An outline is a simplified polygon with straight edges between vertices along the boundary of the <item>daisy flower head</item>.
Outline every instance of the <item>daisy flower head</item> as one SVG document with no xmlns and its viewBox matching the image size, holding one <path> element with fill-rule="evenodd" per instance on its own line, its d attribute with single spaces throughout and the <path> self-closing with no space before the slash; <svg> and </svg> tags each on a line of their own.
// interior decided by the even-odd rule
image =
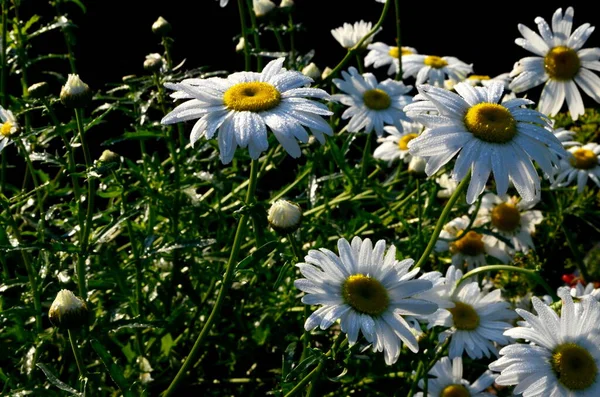
<svg viewBox="0 0 600 397">
<path fill-rule="evenodd" d="M 501 262 L 506 264 L 510 259 L 510 255 L 503 249 L 494 245 L 486 236 L 473 230 L 466 231 L 471 221 L 468 216 L 464 215 L 462 217 L 456 218 L 451 221 L 444 226 L 436 243 L 435 248 L 435 252 L 445 252 L 449 251 L 452 255 L 452 265 L 461 268 L 466 264 L 467 270 L 486 265 L 486 255 L 493 256 Z"/>
<path fill-rule="evenodd" d="M 202 137 L 210 139 L 217 133 L 221 160 L 224 165 L 232 161 L 236 147 L 248 148 L 251 159 L 258 159 L 261 153 L 268 149 L 267 128 L 269 128 L 290 156 L 297 158 L 301 156 L 301 150 L 297 141 L 308 142 L 307 127 L 321 144 L 325 142 L 324 134 L 333 135 L 332 127 L 321 117 L 332 115 L 327 106 L 311 98 L 329 100 L 329 96 L 324 90 L 307 87 L 314 80 L 297 71 L 289 71 L 282 67 L 285 58 L 280 58 L 269 62 L 261 72 L 239 72 L 231 74 L 227 78 L 213 77 L 206 79 L 186 79 L 178 83 L 165 83 L 165 87 L 176 91 L 171 96 L 176 99 L 189 99 L 174 109 L 161 120 L 162 125 L 195 119 L 199 119 L 192 128 L 190 139 L 192 145 Z"/>
<path fill-rule="evenodd" d="M 306 293 L 302 298 L 302 302 L 309 305 L 322 305 L 306 319 L 304 327 L 308 332 L 320 325 L 320 329 L 326 329 L 339 319 L 342 332 L 346 332 L 351 346 L 358 341 L 359 330 L 368 342 L 372 344 L 373 351 L 383 351 L 386 363 L 390 365 L 397 361 L 403 342 L 413 353 L 418 351 L 417 340 L 403 316 L 416 316 L 434 313 L 438 306 L 434 303 L 423 299 L 418 299 L 413 296 L 432 288 L 432 281 L 426 280 L 414 279 L 420 268 L 411 269 L 414 263 L 413 259 L 396 260 L 396 248 L 392 245 L 386 250 L 385 240 L 378 240 L 374 247 L 371 240 L 354 237 L 351 243 L 342 238 L 338 240 L 338 255 L 327 249 L 310 250 L 305 258 L 305 262 L 296 265 L 305 278 L 296 280 L 294 286 Z"/>
<path fill-rule="evenodd" d="M 502 82 L 495 82 L 486 87 L 474 87 L 462 81 L 455 86 L 456 93 L 428 85 L 418 85 L 419 95 L 415 96 L 416 101 L 403 108 L 412 119 L 425 125 L 425 131 L 409 143 L 409 150 L 413 155 L 427 157 L 426 173 L 431 176 L 458 154 L 452 173 L 453 180 L 462 181 L 471 170 L 471 176 L 467 193 L 467 203 L 472 204 L 484 189 L 491 173 L 493 173 L 498 196 L 506 194 L 511 181 L 524 201 L 531 201 L 540 195 L 541 182 L 533 163 L 534 159 L 550 180 L 558 166 L 558 157 L 565 152 L 560 142 L 551 132 L 548 117 L 537 111 L 523 107 L 533 102 L 522 97 L 500 103 L 504 89 Z"/>
<path fill-rule="evenodd" d="M 597 143 L 591 142 L 581 146 L 573 146 L 567 149 L 569 154 L 560 160 L 560 169 L 552 186 L 553 188 L 570 186 L 575 180 L 577 184 L 577 192 L 582 193 L 587 183 L 589 178 L 600 188 L 600 166 L 599 161 L 600 147 Z"/>
<path fill-rule="evenodd" d="M 370 32 L 372 27 L 372 23 L 362 20 L 353 24 L 345 23 L 341 27 L 331 30 L 331 33 L 336 40 L 346 49 L 350 49 L 356 46 L 360 40 Z M 374 36 L 380 29 L 363 42 L 362 49 L 372 42 Z"/>
<path fill-rule="evenodd" d="M 573 146 L 577 146 L 582 145 L 577 141 L 575 139 L 576 132 L 569 130 L 567 130 L 561 127 L 554 130 L 553 131 L 554 134 L 559 140 L 565 148 L 567 148 Z"/>
<path fill-rule="evenodd" d="M 9 110 L 5 109 L 0 105 L 0 152 L 8 145 L 10 144 L 10 138 L 19 130 L 19 126 L 13 113 Z"/>
<path fill-rule="evenodd" d="M 600 301 L 600 288 L 596 287 L 595 283 L 591 282 L 588 283 L 584 286 L 579 280 L 576 285 L 571 287 L 569 291 L 572 297 L 580 299 L 586 296 L 591 296 L 596 300 Z"/>
<path fill-rule="evenodd" d="M 446 78 L 461 82 L 473 71 L 472 64 L 467 64 L 454 57 L 446 56 L 442 57 L 429 55 L 411 54 L 402 57 L 403 77 L 415 77 L 417 85 L 427 83 L 439 87 L 444 87 L 444 82 Z"/>
<path fill-rule="evenodd" d="M 598 324 L 600 312 L 599 303 L 591 297 L 584 297 L 576 307 L 570 294 L 565 288 L 558 291 L 563 304 L 560 316 L 551 308 L 536 297 L 532 297 L 532 303 L 537 315 L 522 309 L 515 310 L 526 322 L 519 322 L 520 326 L 507 330 L 504 334 L 515 339 L 523 339 L 526 343 L 515 343 L 505 347 L 500 352 L 501 357 L 489 365 L 490 370 L 501 373 L 495 380 L 498 385 L 506 386 L 517 385 L 512 393 L 530 397 L 536 396 L 579 397 L 600 395 L 600 340 L 598 336 Z"/>
<path fill-rule="evenodd" d="M 442 198 L 446 199 L 450 197 L 454 193 L 458 186 L 458 183 L 454 180 L 451 177 L 448 173 L 444 173 L 436 178 L 436 183 L 440 186 L 440 190 L 438 190 L 437 195 L 438 198 Z"/>
<path fill-rule="evenodd" d="M 424 127 L 418 123 L 408 122 L 401 120 L 403 127 L 403 132 L 398 131 L 397 127 L 391 126 L 385 126 L 384 129 L 389 135 L 377 139 L 381 143 L 374 151 L 373 157 L 381 160 L 388 161 L 388 165 L 391 165 L 394 160 L 399 159 L 406 163 L 410 162 L 412 157 L 408 150 L 408 142 L 417 137 Z"/>
<path fill-rule="evenodd" d="M 526 253 L 531 249 L 534 249 L 534 244 L 531 236 L 535 231 L 535 226 L 541 223 L 544 218 L 541 211 L 532 209 L 539 202 L 536 200 L 527 202 L 519 199 L 517 196 L 511 196 L 507 195 L 501 196 L 489 192 L 483 195 L 477 217 L 478 223 L 483 224 L 489 223 L 492 231 L 510 241 L 513 247 L 509 247 L 505 242 L 489 234 L 484 237 L 491 245 L 495 246 L 502 251 L 508 252 L 513 255 L 515 251 Z"/>
<path fill-rule="evenodd" d="M 515 40 L 516 44 L 537 55 L 524 58 L 517 62 L 511 73 L 514 78 L 509 87 L 516 93 L 525 91 L 544 83 L 544 87 L 539 101 L 539 110 L 546 115 L 555 116 L 560 110 L 566 98 L 569 112 L 573 120 L 584 114 L 584 104 L 578 87 L 594 100 L 600 103 L 600 78 L 592 70 L 600 71 L 600 48 L 582 49 L 583 46 L 595 28 L 588 23 L 580 26 L 572 32 L 574 9 L 569 6 L 563 15 L 562 8 L 557 9 L 552 18 L 552 28 L 542 17 L 537 17 L 535 21 L 538 27 L 539 34 L 519 23 L 518 28 L 523 37 Z"/>
<path fill-rule="evenodd" d="M 404 63 L 404 56 L 413 54 L 417 54 L 417 50 L 411 47 L 403 46 L 400 48 L 397 46 L 390 46 L 382 42 L 376 42 L 366 46 L 369 51 L 365 57 L 364 62 L 365 67 L 373 66 L 374 68 L 378 68 L 382 66 L 389 65 L 387 72 L 388 75 L 395 75 L 399 69 L 399 61 L 401 56 Z"/>
<path fill-rule="evenodd" d="M 463 366 L 462 357 L 457 357 L 451 360 L 447 357 L 442 357 L 433 367 L 428 373 L 435 378 L 428 380 L 428 391 L 426 396 L 423 392 L 416 393 L 414 397 L 493 397 L 493 395 L 484 391 L 487 388 L 492 385 L 496 376 L 490 371 L 486 371 L 472 384 L 463 378 Z M 424 387 L 424 381 L 421 379 L 418 384 L 422 390 Z"/>
<path fill-rule="evenodd" d="M 406 86 L 401 82 L 387 79 L 382 82 L 378 82 L 375 76 L 371 73 L 360 74 L 356 68 L 350 67 L 348 72 L 342 70 L 342 79 L 333 78 L 332 82 L 345 94 L 336 94 L 331 97 L 349 107 L 342 113 L 342 119 L 351 118 L 346 129 L 350 132 L 361 132 L 370 133 L 373 129 L 380 138 L 384 130 L 384 125 L 394 125 L 398 131 L 403 131 L 401 120 L 410 121 L 402 109 L 411 101 L 411 97 L 406 94 L 411 90 L 413 86 Z"/>
<path fill-rule="evenodd" d="M 483 292 L 476 281 L 462 283 L 459 289 L 455 289 L 456 281 L 447 284 L 447 291 L 450 300 L 454 303 L 454 307 L 447 309 L 439 309 L 433 314 L 428 317 L 428 327 L 441 326 L 449 328 L 445 333 L 440 335 L 441 340 L 448 335 L 451 339 L 449 346 L 449 358 L 461 357 L 464 352 L 474 359 L 498 354 L 496 344 L 503 345 L 510 343 L 509 337 L 503 335 L 504 331 L 512 327 L 511 322 L 516 316 L 514 311 L 510 309 L 510 303 L 504 300 L 499 289 L 495 289 L 490 292 Z"/>
</svg>

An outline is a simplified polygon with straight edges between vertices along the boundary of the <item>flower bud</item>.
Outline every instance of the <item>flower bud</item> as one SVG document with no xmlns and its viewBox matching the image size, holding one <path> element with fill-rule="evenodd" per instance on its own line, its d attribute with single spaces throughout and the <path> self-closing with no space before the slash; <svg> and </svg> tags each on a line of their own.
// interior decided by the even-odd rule
<svg viewBox="0 0 600 397">
<path fill-rule="evenodd" d="M 294 1 L 292 0 L 282 0 L 279 6 L 281 8 L 291 7 L 294 6 Z"/>
<path fill-rule="evenodd" d="M 162 56 L 160 54 L 156 53 L 151 53 L 153 54 L 146 55 L 146 58 L 143 64 L 143 66 L 146 71 L 153 72 L 158 72 L 162 69 L 164 65 L 164 61 Z"/>
<path fill-rule="evenodd" d="M 70 290 L 62 289 L 58 293 L 49 310 L 49 319 L 54 326 L 65 329 L 72 329 L 79 328 L 87 323 L 88 315 L 88 310 L 84 301 L 80 298 L 74 295 Z"/>
<path fill-rule="evenodd" d="M 44 82 L 41 82 L 30 85 L 27 90 L 29 97 L 33 99 L 41 99 L 45 97 L 49 94 L 49 87 L 48 83 Z"/>
<path fill-rule="evenodd" d="M 333 71 L 334 70 L 329 67 L 326 67 L 323 71 L 321 75 L 321 79 L 326 79 Z"/>
<path fill-rule="evenodd" d="M 161 15 L 152 25 L 152 32 L 162 37 L 166 36 L 171 30 L 171 26 L 169 22 L 165 20 Z"/>
<path fill-rule="evenodd" d="M 88 85 L 81 80 L 77 74 L 69 74 L 68 80 L 61 90 L 60 97 L 61 102 L 67 107 L 72 108 L 81 108 L 87 106 L 91 100 L 92 96 L 92 93 Z"/>
<path fill-rule="evenodd" d="M 266 15 L 276 7 L 274 3 L 272 1 L 268 0 L 253 0 L 253 6 L 254 12 L 257 17 L 261 17 Z"/>
<path fill-rule="evenodd" d="M 299 227 L 302 217 L 302 208 L 297 204 L 286 200 L 280 199 L 272 204 L 268 212 L 268 221 L 272 228 L 277 232 L 283 234 L 294 232 Z"/>
<path fill-rule="evenodd" d="M 317 79 L 321 77 L 321 71 L 318 67 L 314 62 L 311 62 L 302 69 L 302 73 L 307 76 L 313 79 Z"/>
<path fill-rule="evenodd" d="M 424 177 L 426 176 L 425 169 L 426 165 L 426 161 L 421 157 L 413 156 L 410 161 L 408 167 L 408 172 L 418 177 Z"/>
<path fill-rule="evenodd" d="M 109 163 L 118 162 L 120 158 L 121 157 L 117 154 L 109 150 L 104 150 L 98 160 L 100 162 L 105 163 Z"/>
<path fill-rule="evenodd" d="M 235 48 L 236 52 L 240 52 L 240 51 L 244 50 L 245 46 L 245 41 L 244 37 L 241 37 L 238 42 Z"/>
</svg>

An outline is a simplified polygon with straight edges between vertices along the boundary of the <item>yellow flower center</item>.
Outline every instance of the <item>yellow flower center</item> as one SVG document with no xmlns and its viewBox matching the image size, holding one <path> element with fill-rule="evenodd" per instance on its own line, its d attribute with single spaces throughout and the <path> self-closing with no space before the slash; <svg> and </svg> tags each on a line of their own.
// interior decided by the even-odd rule
<svg viewBox="0 0 600 397">
<path fill-rule="evenodd" d="M 480 103 L 469 108 L 464 118 L 465 126 L 475 137 L 486 142 L 495 143 L 504 143 L 508 142 L 513 138 L 517 131 L 516 126 L 516 121 L 508 109 L 502 105 L 490 103 Z"/>
<path fill-rule="evenodd" d="M 511 232 L 515 230 L 520 224 L 521 215 L 518 209 L 514 205 L 506 203 L 501 203 L 493 208 L 491 212 L 491 224 L 501 231 L 506 232 Z"/>
<path fill-rule="evenodd" d="M 468 232 L 462 237 L 463 231 L 461 231 L 457 236 L 461 238 L 454 242 L 450 246 L 450 251 L 453 253 L 457 251 L 465 255 L 470 256 L 476 256 L 480 254 L 484 253 L 484 244 L 482 240 L 483 236 L 482 235 L 473 231 Z"/>
<path fill-rule="evenodd" d="M 562 46 L 558 46 L 551 49 L 546 55 L 544 59 L 544 67 L 546 72 L 552 79 L 561 81 L 572 80 L 579 70 L 581 66 L 581 63 L 576 51 L 568 47 Z"/>
<path fill-rule="evenodd" d="M 469 391 L 463 385 L 459 384 L 451 384 L 453 385 L 446 386 L 442 391 L 440 394 L 440 397 L 470 397 L 471 395 Z"/>
<path fill-rule="evenodd" d="M 590 169 L 596 167 L 598 164 L 598 157 L 592 150 L 580 148 L 572 152 L 573 158 L 572 156 L 570 160 L 570 164 L 575 168 L 582 169 Z"/>
<path fill-rule="evenodd" d="M 8 138 L 11 134 L 11 131 L 13 127 L 13 125 L 11 122 L 7 121 L 0 126 L 0 134 L 3 136 Z"/>
<path fill-rule="evenodd" d="M 440 69 L 448 65 L 448 62 L 438 56 L 427 56 L 424 60 L 424 64 L 431 67 L 436 69 Z"/>
<path fill-rule="evenodd" d="M 389 297 L 386 289 L 378 280 L 361 274 L 356 274 L 347 278 L 342 286 L 342 295 L 345 302 L 361 313 L 372 315 L 377 315 L 381 314 L 388 308 L 389 302 Z"/>
<path fill-rule="evenodd" d="M 281 101 L 281 96 L 279 91 L 271 84 L 263 82 L 244 82 L 233 85 L 224 94 L 223 100 L 226 107 L 231 110 L 240 111 L 262 112 L 276 107 Z"/>
<path fill-rule="evenodd" d="M 398 148 L 403 151 L 409 150 L 408 149 L 408 144 L 410 141 L 418 136 L 419 135 L 415 133 L 411 133 L 403 136 L 399 139 L 398 144 Z"/>
<path fill-rule="evenodd" d="M 364 92 L 363 97 L 364 104 L 369 108 L 373 110 L 383 110 L 389 108 L 391 103 L 391 99 L 385 91 L 381 89 L 372 89 Z"/>
<path fill-rule="evenodd" d="M 453 319 L 454 327 L 459 330 L 463 330 L 470 331 L 475 330 L 479 325 L 480 320 L 479 316 L 473 307 L 467 304 L 460 302 L 454 302 L 456 307 L 448 309 L 452 315 Z"/>
<path fill-rule="evenodd" d="M 467 77 L 468 80 L 482 81 L 483 80 L 490 80 L 490 77 L 487 75 L 472 75 Z"/>
<path fill-rule="evenodd" d="M 388 52 L 389 55 L 394 58 L 399 58 L 400 56 L 400 51 L 398 47 L 390 47 L 389 51 Z"/>
<path fill-rule="evenodd" d="M 584 390 L 595 383 L 598 370 L 595 360 L 589 352 L 584 348 L 574 343 L 565 343 L 556 347 L 553 352 L 551 362 L 552 368 L 556 375 L 558 380 L 567 388 L 571 390 Z"/>
</svg>

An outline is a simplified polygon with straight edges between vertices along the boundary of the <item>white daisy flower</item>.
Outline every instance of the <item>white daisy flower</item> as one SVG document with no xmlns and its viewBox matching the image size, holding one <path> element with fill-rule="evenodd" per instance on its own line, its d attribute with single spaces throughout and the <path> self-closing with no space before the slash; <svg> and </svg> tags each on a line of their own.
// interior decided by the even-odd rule
<svg viewBox="0 0 600 397">
<path fill-rule="evenodd" d="M 510 259 L 509 254 L 503 249 L 496 246 L 482 234 L 472 230 L 465 232 L 470 222 L 469 216 L 463 215 L 462 217 L 456 218 L 451 221 L 444 226 L 436 243 L 435 248 L 435 252 L 444 252 L 449 251 L 452 255 L 452 265 L 461 268 L 466 264 L 467 270 L 486 265 L 486 255 L 493 256 L 503 263 L 507 263 Z"/>
<path fill-rule="evenodd" d="M 443 57 L 427 55 L 414 54 L 402 56 L 403 77 L 416 77 L 416 85 L 426 83 L 439 87 L 444 87 L 444 80 L 448 78 L 459 82 L 465 80 L 466 76 L 473 72 L 472 64 L 467 64 L 454 57 L 445 56 Z"/>
<path fill-rule="evenodd" d="M 451 360 L 447 357 L 442 357 L 433 367 L 428 373 L 435 378 L 428 380 L 428 389 L 427 396 L 422 392 L 415 393 L 415 397 L 494 397 L 494 395 L 483 391 L 492 385 L 496 376 L 490 371 L 486 371 L 471 385 L 469 381 L 463 379 L 463 366 L 462 357 L 457 357 Z M 422 378 L 418 384 L 421 389 L 425 388 Z"/>
<path fill-rule="evenodd" d="M 415 97 L 416 101 L 404 108 L 410 118 L 427 126 L 423 133 L 409 143 L 409 150 L 413 155 L 427 157 L 427 175 L 433 175 L 459 152 L 452 174 L 454 180 L 461 181 L 471 169 L 471 177 L 467 193 L 467 202 L 471 205 L 484 189 L 491 172 L 493 172 L 498 195 L 503 195 L 507 192 L 510 180 L 524 200 L 529 201 L 539 196 L 541 189 L 540 179 L 533 164 L 534 159 L 546 175 L 551 179 L 558 164 L 558 155 L 564 154 L 564 149 L 556 137 L 551 133 L 548 119 L 543 113 L 522 107 L 533 102 L 522 98 L 513 99 L 499 104 L 504 90 L 501 83 L 495 82 L 486 87 L 473 87 L 463 81 L 454 87 L 458 94 L 428 85 L 417 86 L 420 94 Z"/>
<path fill-rule="evenodd" d="M 581 143 L 575 140 L 576 133 L 574 131 L 563 129 L 565 128 L 558 128 L 553 131 L 554 134 L 559 140 L 565 148 L 567 148 L 573 146 L 579 146 L 582 144 Z"/>
<path fill-rule="evenodd" d="M 505 195 L 501 197 L 488 191 L 482 198 L 481 204 L 477 216 L 477 220 L 478 224 L 490 224 L 492 231 L 504 237 L 511 242 L 513 249 L 502 241 L 493 236 L 489 235 L 484 236 L 484 240 L 488 240 L 490 244 L 512 255 L 517 251 L 526 253 L 531 249 L 535 248 L 531 235 L 535 232 L 535 226 L 541 223 L 544 218 L 541 211 L 531 209 L 539 202 L 536 200 L 527 202 L 519 199 L 518 197 Z M 475 209 L 471 208 L 470 212 Z"/>
<path fill-rule="evenodd" d="M 521 309 L 516 309 L 518 314 L 527 322 L 520 322 L 521 326 L 509 329 L 505 334 L 515 339 L 523 339 L 530 343 L 516 343 L 505 347 L 499 352 L 502 357 L 488 365 L 490 369 L 501 373 L 496 379 L 496 384 L 504 386 L 516 385 L 513 394 L 521 394 L 525 397 L 571 397 L 596 396 L 600 395 L 600 340 L 598 336 L 598 322 L 600 314 L 599 302 L 590 297 L 583 297 L 577 310 L 568 291 L 561 289 L 562 308 L 560 317 L 548 306 L 535 297 L 531 299 L 538 316 Z"/>
<path fill-rule="evenodd" d="M 521 59 L 515 66 L 511 74 L 514 78 L 510 85 L 511 89 L 517 93 L 525 91 L 540 84 L 545 83 L 539 102 L 539 111 L 552 117 L 559 112 L 566 98 L 570 116 L 575 120 L 585 112 L 584 105 L 577 85 L 589 96 L 600 103 L 600 78 L 591 71 L 600 71 L 600 48 L 581 49 L 595 28 L 588 23 L 583 24 L 571 34 L 574 10 L 569 6 L 563 16 L 561 7 L 556 10 L 552 19 L 552 29 L 543 18 L 539 17 L 535 19 L 540 35 L 520 23 L 518 27 L 523 37 L 515 40 L 516 44 L 537 55 Z"/>
<path fill-rule="evenodd" d="M 391 165 L 396 159 L 400 159 L 405 163 L 409 163 L 412 157 L 408 150 L 408 142 L 413 139 L 416 138 L 423 128 L 422 124 L 409 122 L 401 120 L 403 127 L 403 132 L 398 131 L 397 127 L 391 126 L 385 126 L 383 130 L 390 134 L 384 137 L 378 138 L 377 141 L 381 143 L 374 151 L 373 157 L 381 160 L 388 161 L 388 165 Z"/>
<path fill-rule="evenodd" d="M 461 357 L 464 351 L 472 358 L 490 357 L 491 353 L 497 355 L 497 349 L 495 344 L 506 345 L 511 340 L 502 333 L 512 326 L 510 322 L 515 316 L 515 312 L 510 309 L 510 303 L 503 300 L 499 288 L 488 293 L 481 290 L 477 282 L 464 282 L 458 290 L 454 289 L 456 282 L 448 280 L 446 286 L 446 292 L 448 299 L 454 303 L 454 307 L 449 309 L 439 309 L 433 314 L 428 317 L 429 327 L 440 326 L 451 328 L 440 336 L 440 340 L 450 334 L 449 358 Z M 457 274 L 462 277 L 462 272 Z M 452 272 L 456 272 L 452 266 Z"/>
<path fill-rule="evenodd" d="M 411 121 L 402 110 L 411 100 L 410 96 L 404 95 L 411 90 L 413 86 L 406 86 L 401 82 L 390 79 L 378 83 L 376 77 L 371 73 L 360 74 L 356 68 L 350 67 L 348 72 L 342 71 L 342 79 L 333 78 L 332 82 L 346 94 L 336 94 L 331 97 L 349 107 L 342 115 L 342 119 L 351 118 L 346 129 L 350 132 L 362 132 L 369 133 L 374 129 L 378 137 L 383 134 L 384 124 L 394 126 L 400 131 L 404 131 L 400 120 Z"/>
<path fill-rule="evenodd" d="M 416 49 L 406 46 L 402 46 L 400 50 L 397 46 L 390 46 L 382 42 L 377 42 L 367 45 L 367 50 L 370 50 L 365 57 L 364 62 L 365 67 L 373 66 L 375 69 L 386 65 L 390 65 L 387 71 L 387 75 L 394 75 L 398 72 L 399 66 L 399 60 L 401 55 L 403 63 L 406 55 L 417 54 Z"/>
<path fill-rule="evenodd" d="M 458 182 L 452 179 L 449 174 L 445 173 L 436 178 L 436 182 L 441 188 L 437 193 L 437 198 L 449 198 L 455 191 L 458 186 Z"/>
<path fill-rule="evenodd" d="M 331 33 L 336 40 L 346 49 L 350 49 L 356 46 L 360 40 L 370 32 L 372 28 L 372 23 L 362 20 L 353 24 L 348 23 L 344 23 L 342 27 L 331 30 Z M 363 48 L 372 42 L 373 38 L 381 29 L 380 29 L 363 42 Z"/>
<path fill-rule="evenodd" d="M 431 281 L 414 279 L 420 268 L 410 269 L 414 262 L 411 258 L 401 261 L 395 260 L 396 250 L 392 244 L 386 252 L 386 244 L 384 240 L 379 240 L 374 247 L 369 239 L 363 240 L 356 236 L 350 245 L 344 238 L 338 240 L 339 256 L 327 249 L 311 250 L 305 258 L 306 263 L 300 263 L 296 265 L 305 278 L 296 280 L 294 285 L 306 293 L 301 300 L 307 305 L 323 305 L 310 315 L 305 324 L 305 330 L 312 330 L 318 326 L 322 329 L 326 329 L 339 319 L 342 331 L 347 333 L 350 345 L 356 344 L 360 330 L 367 341 L 372 344 L 373 351 L 383 351 L 386 364 L 391 365 L 398 359 L 402 343 L 406 344 L 412 352 L 418 352 L 417 340 L 403 316 L 432 314 L 437 308 L 437 304 L 412 297 L 433 287 Z"/>
<path fill-rule="evenodd" d="M 218 0 L 216 1 L 220 1 L 220 7 L 224 7 L 228 4 L 229 0 Z"/>
<path fill-rule="evenodd" d="M 5 109 L 0 105 L 0 121 L 1 119 L 0 128 L 0 152 L 7 146 L 11 143 L 11 136 L 15 134 L 18 130 L 19 126 L 15 117 L 12 111 Z"/>
<path fill-rule="evenodd" d="M 584 286 L 579 280 L 574 287 L 570 287 L 570 295 L 574 298 L 578 298 L 580 299 L 586 296 L 591 296 L 596 300 L 600 301 L 600 288 L 596 288 L 596 285 L 592 282 L 588 283 Z"/>
<path fill-rule="evenodd" d="M 576 180 L 577 184 L 577 192 L 581 194 L 590 178 L 600 188 L 600 166 L 599 161 L 600 147 L 597 143 L 591 142 L 581 146 L 575 146 L 568 148 L 568 156 L 560 159 L 560 169 L 553 184 L 551 186 L 552 188 L 569 186 Z"/>
<path fill-rule="evenodd" d="M 271 130 L 287 152 L 294 158 L 300 157 L 301 150 L 297 140 L 306 143 L 309 137 L 304 127 L 308 127 L 319 142 L 324 143 L 325 139 L 323 134 L 332 135 L 333 131 L 327 122 L 320 116 L 328 116 L 333 113 L 323 104 L 309 98 L 329 99 L 329 95 L 321 89 L 306 88 L 313 80 L 297 71 L 289 71 L 282 67 L 285 58 L 279 58 L 268 63 L 261 73 L 251 72 L 239 72 L 231 74 L 227 78 L 213 77 L 206 79 L 186 79 L 177 84 L 165 83 L 165 87 L 177 91 L 170 96 L 179 99 L 191 99 L 178 106 L 162 119 L 161 124 L 170 124 L 199 118 L 192 129 L 190 139 L 192 145 L 202 137 L 210 140 L 218 130 L 218 139 L 221 161 L 225 164 L 231 162 L 237 147 L 248 148 L 251 159 L 258 159 L 261 153 L 268 149 L 267 127 Z"/>
</svg>

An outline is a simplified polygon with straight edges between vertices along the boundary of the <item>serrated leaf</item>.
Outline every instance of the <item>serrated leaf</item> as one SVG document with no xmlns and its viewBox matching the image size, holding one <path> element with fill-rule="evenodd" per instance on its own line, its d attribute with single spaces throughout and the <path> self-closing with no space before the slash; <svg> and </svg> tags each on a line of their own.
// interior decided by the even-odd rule
<svg viewBox="0 0 600 397">
<path fill-rule="evenodd" d="M 41 369 L 44 373 L 47 379 L 50 383 L 58 388 L 75 396 L 81 397 L 82 394 L 57 378 L 50 369 L 49 367 L 42 363 L 37 363 L 36 366 Z"/>
<path fill-rule="evenodd" d="M 274 250 L 279 243 L 277 240 L 272 240 L 259 247 L 256 251 L 249 255 L 237 264 L 236 270 L 240 270 L 243 269 L 251 264 L 256 263 L 260 259 L 264 258 Z"/>
</svg>

